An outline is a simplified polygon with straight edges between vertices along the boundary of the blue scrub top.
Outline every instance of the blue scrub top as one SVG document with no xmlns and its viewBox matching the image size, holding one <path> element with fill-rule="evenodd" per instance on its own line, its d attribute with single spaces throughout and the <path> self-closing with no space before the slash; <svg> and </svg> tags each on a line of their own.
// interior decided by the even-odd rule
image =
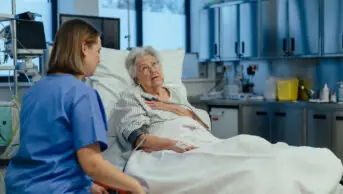
<svg viewBox="0 0 343 194">
<path fill-rule="evenodd" d="M 68 193 L 73 194 L 90 193 L 90 189 L 92 181 L 83 171 L 77 160 L 76 151 L 83 147 L 94 143 L 99 142 L 102 150 L 107 149 L 107 126 L 104 108 L 97 91 L 87 86 L 73 76 L 68 74 L 62 75 L 50 75 L 45 77 L 39 81 L 26 92 L 22 100 L 22 106 L 20 116 L 20 146 L 18 151 L 11 161 L 5 177 L 6 189 L 6 194 L 64 194 Z"/>
</svg>

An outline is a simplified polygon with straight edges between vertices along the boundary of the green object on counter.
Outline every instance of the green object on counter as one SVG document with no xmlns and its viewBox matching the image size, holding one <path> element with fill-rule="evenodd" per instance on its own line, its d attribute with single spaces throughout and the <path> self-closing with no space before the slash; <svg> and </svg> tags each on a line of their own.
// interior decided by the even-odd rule
<svg viewBox="0 0 343 194">
<path fill-rule="evenodd" d="M 13 128 L 12 127 L 12 107 L 8 106 L 0 106 L 0 146 L 7 146 L 12 135 Z"/>
</svg>

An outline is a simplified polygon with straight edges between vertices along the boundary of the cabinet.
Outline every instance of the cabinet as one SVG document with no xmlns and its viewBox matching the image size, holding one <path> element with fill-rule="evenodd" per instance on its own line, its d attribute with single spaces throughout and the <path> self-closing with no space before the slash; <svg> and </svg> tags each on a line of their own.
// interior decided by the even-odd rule
<svg viewBox="0 0 343 194">
<path fill-rule="evenodd" d="M 210 112 L 212 123 L 211 131 L 213 135 L 219 138 L 224 139 L 225 139 L 238 135 L 238 107 L 236 108 L 232 107 L 234 108 L 211 108 L 211 112 Z"/>
<path fill-rule="evenodd" d="M 333 111 L 328 110 L 324 110 L 308 109 L 307 120 L 307 126 L 308 124 L 307 133 L 307 142 L 308 146 L 317 147 L 321 147 L 332 148 L 331 142 L 332 138 L 331 139 L 332 134 L 331 131 L 332 127 L 331 112 Z"/>
<path fill-rule="evenodd" d="M 334 113 L 332 124 L 333 122 L 332 131 L 332 138 L 333 136 L 332 143 L 332 149 L 333 151 L 339 159 L 340 158 L 343 162 L 343 140 L 342 142 L 343 134 L 343 112 L 335 112 L 337 113 Z"/>
<path fill-rule="evenodd" d="M 323 3 L 323 54 L 326 55 L 343 54 L 343 10 L 343 0 L 324 0 Z"/>
<path fill-rule="evenodd" d="M 266 140 L 270 140 L 270 136 L 269 131 L 270 127 L 270 111 L 268 107 L 260 106 L 243 106 L 242 109 L 241 118 L 242 118 L 241 122 L 242 128 L 240 133 L 245 134 L 247 134 L 259 136 L 265 138 Z"/>
<path fill-rule="evenodd" d="M 242 3 L 225 5 L 220 8 L 219 26 L 220 57 L 223 60 L 241 58 L 249 58 L 258 56 L 258 17 L 256 17 L 258 12 L 258 3 L 253 1 L 249 2 Z"/>
<path fill-rule="evenodd" d="M 219 15 L 219 8 L 211 8 L 209 9 L 204 9 L 200 11 L 199 16 L 200 14 L 199 33 L 199 61 L 207 61 L 207 60 L 219 57 L 219 32 L 214 29 L 218 29 Z"/>
<path fill-rule="evenodd" d="M 199 26 L 199 44 L 199 61 L 205 61 L 209 59 L 210 57 L 210 46 L 212 43 L 209 33 L 210 23 L 210 11 L 207 9 L 203 9 L 205 10 L 201 10 L 199 14 L 200 16 L 199 21 L 200 19 Z"/>
<path fill-rule="evenodd" d="M 261 48 L 260 53 L 261 57 L 299 56 L 312 56 L 319 55 L 320 51 L 320 39 L 319 20 L 320 0 L 304 0 L 300 1 L 296 0 L 262 0 L 260 5 L 261 31 Z"/>
<path fill-rule="evenodd" d="M 274 107 L 272 111 L 271 128 L 271 142 L 274 143 L 280 142 L 284 142 L 290 145 L 296 146 L 300 146 L 304 145 L 304 141 L 305 119 L 304 115 L 305 111 L 303 108 L 287 108 L 282 106 L 280 107 Z"/>
</svg>

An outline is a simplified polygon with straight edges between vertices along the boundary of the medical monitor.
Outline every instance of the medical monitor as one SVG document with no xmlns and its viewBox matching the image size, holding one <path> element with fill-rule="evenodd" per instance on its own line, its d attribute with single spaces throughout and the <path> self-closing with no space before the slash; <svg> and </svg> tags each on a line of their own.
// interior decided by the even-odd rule
<svg viewBox="0 0 343 194">
<path fill-rule="evenodd" d="M 17 44 L 17 51 L 16 51 L 18 58 L 30 57 L 41 56 L 46 48 L 46 42 L 43 22 L 39 21 L 23 20 L 16 20 Z M 10 33 L 8 38 L 5 44 L 6 51 L 10 54 L 11 58 L 13 56 L 12 45 L 12 41 L 13 39 L 11 38 L 12 34 Z M 7 26 L 8 30 L 10 31 L 10 26 Z"/>
<path fill-rule="evenodd" d="M 97 17 L 93 16 L 72 15 L 68 14 L 60 14 L 60 25 L 69 20 L 74 19 L 82 19 L 88 22 L 96 28 L 101 34 L 102 46 L 106 48 L 116 49 L 120 50 L 120 19 L 116 18 Z"/>
</svg>

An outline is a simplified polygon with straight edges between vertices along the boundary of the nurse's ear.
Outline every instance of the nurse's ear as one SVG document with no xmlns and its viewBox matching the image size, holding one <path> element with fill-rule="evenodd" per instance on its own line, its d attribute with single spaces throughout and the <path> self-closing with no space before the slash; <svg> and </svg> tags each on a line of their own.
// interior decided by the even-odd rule
<svg viewBox="0 0 343 194">
<path fill-rule="evenodd" d="M 89 53 L 89 46 L 85 43 L 87 42 L 83 41 L 81 47 L 83 56 L 87 56 Z"/>
</svg>

